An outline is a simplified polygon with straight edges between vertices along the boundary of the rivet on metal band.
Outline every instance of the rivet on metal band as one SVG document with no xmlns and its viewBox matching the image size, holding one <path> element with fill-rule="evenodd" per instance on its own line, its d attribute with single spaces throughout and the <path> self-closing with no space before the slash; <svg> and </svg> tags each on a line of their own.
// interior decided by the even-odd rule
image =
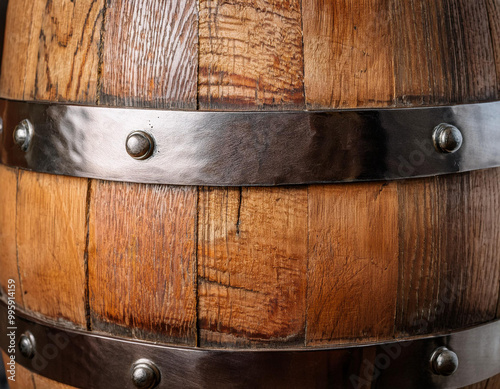
<svg viewBox="0 0 500 389">
<path fill-rule="evenodd" d="M 453 374 L 457 371 L 459 363 L 457 354 L 451 350 L 446 347 L 440 347 L 434 351 L 431 357 L 431 367 L 434 373 L 440 375 L 445 376 L 449 376 Z"/>
<path fill-rule="evenodd" d="M 100 335 L 95 333 L 59 327 L 32 317 L 18 308 L 16 318 L 17 333 L 16 344 L 28 330 L 36 341 L 36 352 L 32 358 L 28 350 L 16 356 L 16 362 L 35 373 L 71 386 L 89 389 L 96 388 L 121 389 L 127 387 L 185 389 L 206 387 L 221 388 L 243 387 L 248 388 L 268 387 L 289 389 L 294 388 L 319 388 L 372 386 L 381 389 L 403 388 L 408 389 L 434 389 L 466 386 L 489 378 L 500 373 L 500 320 L 465 330 L 438 336 L 420 337 L 382 343 L 343 345 L 335 348 L 268 349 L 230 350 L 178 347 Z M 7 328 L 7 304 L 0 299 L 0 329 L 5 335 Z M 10 343 L 7 336 L 0 336 L 0 347 L 7 352 Z"/>
<path fill-rule="evenodd" d="M 188 185 L 240 186 L 262 186 L 384 180 L 431 176 L 500 166 L 500 102 L 434 107 L 286 112 L 229 112 L 175 111 L 81 106 L 58 104 L 28 103 L 0 99 L 0 116 L 3 120 L 3 131 L 0 142 L 0 161 L 5 165 L 47 173 L 130 182 Z"/>
<path fill-rule="evenodd" d="M 30 359 L 34 358 L 35 354 L 35 340 L 33 334 L 29 331 L 27 331 L 27 332 L 21 335 L 18 345 L 21 355 L 28 359 Z"/>
<path fill-rule="evenodd" d="M 127 152 L 132 158 L 140 160 L 149 158 L 153 154 L 154 148 L 154 141 L 151 135 L 143 131 L 135 131 L 128 135 L 126 142 L 126 148 Z"/>
<path fill-rule="evenodd" d="M 156 388 L 159 384 L 161 380 L 161 374 L 157 366 L 151 361 L 147 359 L 143 358 L 138 360 L 132 365 L 131 374 L 132 381 L 135 387 L 141 389 L 152 389 Z"/>
<path fill-rule="evenodd" d="M 13 137 L 14 143 L 24 152 L 28 150 L 33 134 L 33 127 L 28 119 L 24 119 L 14 128 Z"/>
</svg>

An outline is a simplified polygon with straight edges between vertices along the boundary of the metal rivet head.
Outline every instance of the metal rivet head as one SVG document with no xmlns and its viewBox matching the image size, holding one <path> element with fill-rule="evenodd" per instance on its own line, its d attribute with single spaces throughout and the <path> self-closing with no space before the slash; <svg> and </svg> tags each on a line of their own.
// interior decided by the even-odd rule
<svg viewBox="0 0 500 389">
<path fill-rule="evenodd" d="M 154 150 L 154 140 L 150 135 L 145 132 L 141 131 L 135 131 L 128 135 L 126 142 L 126 149 L 128 154 L 132 157 L 140 160 L 145 159 L 151 156 Z"/>
<path fill-rule="evenodd" d="M 451 124 L 442 123 L 434 128 L 433 138 L 434 144 L 437 150 L 443 153 L 453 153 L 459 150 L 462 145 L 463 139 L 462 135 L 459 129 Z"/>
<path fill-rule="evenodd" d="M 131 374 L 132 381 L 136 388 L 145 389 L 152 389 L 158 386 L 161 379 L 161 375 L 159 370 L 155 364 L 151 361 L 147 359 L 139 359 L 132 365 Z"/>
<path fill-rule="evenodd" d="M 458 368 L 459 363 L 457 354 L 445 347 L 440 347 L 435 350 L 431 357 L 431 366 L 432 370 L 435 374 L 445 376 L 449 376 L 455 373 Z"/>
<path fill-rule="evenodd" d="M 22 151 L 27 151 L 29 147 L 33 133 L 33 127 L 31 123 L 30 123 L 28 119 L 24 119 L 16 126 L 13 133 L 13 137 L 15 144 L 19 146 Z"/>
<path fill-rule="evenodd" d="M 27 332 L 21 335 L 18 345 L 21 355 L 25 357 L 25 358 L 32 359 L 35 355 L 35 340 L 33 335 L 31 332 L 27 331 Z"/>
</svg>

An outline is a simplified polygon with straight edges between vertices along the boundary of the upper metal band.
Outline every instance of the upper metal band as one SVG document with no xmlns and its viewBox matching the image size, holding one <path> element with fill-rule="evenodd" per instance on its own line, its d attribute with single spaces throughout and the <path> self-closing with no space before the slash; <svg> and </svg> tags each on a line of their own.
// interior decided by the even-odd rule
<svg viewBox="0 0 500 389">
<path fill-rule="evenodd" d="M 338 388 L 419 389 L 457 388 L 479 382 L 500 373 L 500 320 L 495 322 L 451 334 L 382 343 L 361 345 L 345 345 L 338 348 L 320 349 L 296 349 L 222 350 L 177 347 L 106 336 L 88 332 L 57 327 L 29 316 L 18 309 L 13 324 L 8 324 L 7 305 L 0 299 L 0 347 L 19 364 L 40 375 L 75 387 L 89 389 L 95 388 L 118 389 L 133 387 L 130 375 L 134 362 L 146 359 L 155 365 L 161 378 L 158 388 L 186 389 L 205 388 Z M 453 351 L 458 359 L 456 371 L 444 370 L 433 371 L 436 352 L 444 347 Z M 31 349 L 22 348 L 23 339 L 30 338 Z"/>
<path fill-rule="evenodd" d="M 500 166 L 500 102 L 443 107 L 289 112 L 234 112 L 170 111 L 145 109 L 94 107 L 56 104 L 28 103 L 0 100 L 0 111 L 3 122 L 0 160 L 4 164 L 47 173 L 133 182 L 190 185 L 249 186 L 384 180 L 444 174 Z M 461 132 L 464 145 L 454 153 L 440 152 L 433 141 L 433 132 L 440 123 L 454 124 Z M 150 140 L 154 143 L 143 160 L 130 157 L 126 149 L 127 136 L 136 131 L 142 131 L 147 136 L 137 142 Z M 31 124 L 30 144 L 15 144 L 13 137 L 14 127 L 26 118 Z M 131 155 L 137 150 L 128 150 Z"/>
</svg>

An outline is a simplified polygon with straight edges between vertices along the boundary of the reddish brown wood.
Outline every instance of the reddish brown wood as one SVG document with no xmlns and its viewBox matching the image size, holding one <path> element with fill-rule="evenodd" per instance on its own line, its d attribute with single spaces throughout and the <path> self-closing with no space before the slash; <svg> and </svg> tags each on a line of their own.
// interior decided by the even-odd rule
<svg viewBox="0 0 500 389">
<path fill-rule="evenodd" d="M 396 105 L 420 105 L 460 103 L 495 99 L 497 94 L 494 56 L 485 1 L 453 0 L 412 0 L 404 2 L 392 2 L 392 35 L 395 39 L 394 46 L 394 60 Z"/>
<path fill-rule="evenodd" d="M 59 1 L 39 0 L 17 0 L 9 3 L 4 51 L 10 55 L 4 56 L 0 81 L 0 88 L 3 97 L 28 100 L 70 101 L 94 104 L 98 79 L 98 53 L 102 24 L 102 17 L 105 0 L 63 0 Z"/>
<path fill-rule="evenodd" d="M 196 109 L 197 92 L 198 42 L 197 2 L 193 0 L 176 1 L 160 0 L 115 0 L 109 1 L 106 12 L 102 59 L 100 103 L 107 105 L 171 108 Z"/>
<path fill-rule="evenodd" d="M 93 181 L 90 199 L 89 262 L 90 311 L 92 320 L 92 329 L 128 336 L 177 343 L 196 344 L 196 264 L 195 259 L 197 190 L 192 187 L 129 184 Z"/>
<path fill-rule="evenodd" d="M 488 380 L 488 383 L 486 389 L 496 389 L 500 388 L 500 375 L 496 375 Z"/>
<path fill-rule="evenodd" d="M 494 259 L 500 256 L 500 228 L 500 214 L 491 211 L 500 208 L 500 168 L 420 180 L 411 180 L 399 183 L 400 224 L 400 284 L 398 296 L 398 312 L 396 320 L 397 331 L 402 335 L 445 331 L 450 328 L 460 328 L 488 321 L 495 318 L 498 301 L 498 287 L 500 276 L 500 264 Z"/>
<path fill-rule="evenodd" d="M 16 227 L 18 264 L 25 308 L 56 320 L 63 326 L 67 320 L 71 326 L 85 327 L 85 275 L 84 256 L 86 229 L 85 220 L 87 179 L 65 177 L 20 171 L 17 190 Z"/>
<path fill-rule="evenodd" d="M 491 35 L 493 52 L 495 57 L 496 70 L 497 88 L 497 96 L 500 96 L 500 2 L 497 0 L 486 0 L 487 7 L 489 19 L 489 23 L 491 31 Z"/>
<path fill-rule="evenodd" d="M 390 2 L 386 0 L 364 0 L 360 1 L 334 0 L 302 0 L 304 46 L 305 90 L 307 106 L 311 108 L 327 108 L 367 106 L 383 106 L 392 104 L 394 98 L 393 41 L 394 37 L 390 30 L 391 22 Z"/>
<path fill-rule="evenodd" d="M 204 109 L 248 110 L 259 109 L 283 109 L 304 108 L 303 67 L 300 0 L 277 1 L 273 0 L 236 0 L 231 2 L 219 0 L 201 0 L 199 4 L 200 14 L 199 19 L 199 77 L 198 86 L 199 108 Z"/>
<path fill-rule="evenodd" d="M 231 346 L 235 347 L 250 346 L 295 345 L 304 343 L 305 321 L 307 249 L 307 190 L 303 188 L 241 188 L 203 188 L 200 193 L 198 228 L 198 275 L 199 295 L 198 320 L 201 346 Z"/>
<path fill-rule="evenodd" d="M 499 275 L 499 169 L 384 185 L 380 183 L 281 188 L 224 188 L 186 188 L 91 181 L 91 192 L 86 181 L 23 172 L 18 186 L 15 172 L 0 167 L 0 238 L 2 277 L 15 273 L 14 244 L 17 248 L 27 308 L 54 318 L 64 318 L 83 327 L 158 341 L 217 347 L 262 347 L 313 346 L 451 330 L 500 317 Z M 196 109 L 220 109 L 233 110 L 373 107 L 377 106 L 449 104 L 497 99 L 500 82 L 498 0 L 363 0 L 358 2 L 313 0 L 200 1 L 199 26 L 195 1 L 187 0 L 174 5 L 164 0 L 115 0 L 10 1 L 5 52 L 23 55 L 4 55 L 0 80 L 0 95 L 13 99 L 64 101 L 125 106 Z M 31 267 L 32 252 L 40 252 L 40 261 Z M 483 384 L 489 389 L 499 386 L 497 378 Z M 54 385 L 35 378 L 37 387 Z M 62 289 L 62 299 L 55 299 L 55 287 Z M 46 281 L 61 278 L 61 284 L 48 285 Z"/>
<path fill-rule="evenodd" d="M 19 271 L 17 259 L 16 232 L 16 212 L 17 182 L 17 169 L 13 169 L 0 165 L 0 180 L 1 184 L 0 195 L 0 268 L 0 288 L 7 292 L 8 283 L 9 279 L 14 280 L 16 287 L 16 303 L 23 307 L 23 299 L 22 286 L 19 279 Z"/>
<path fill-rule="evenodd" d="M 309 212 L 309 243 L 307 329 L 307 344 L 311 345 L 364 339 L 362 341 L 390 338 L 394 332 L 398 276 L 398 210 L 397 183 L 377 183 L 322 186 L 310 186 L 308 204 Z"/>
</svg>

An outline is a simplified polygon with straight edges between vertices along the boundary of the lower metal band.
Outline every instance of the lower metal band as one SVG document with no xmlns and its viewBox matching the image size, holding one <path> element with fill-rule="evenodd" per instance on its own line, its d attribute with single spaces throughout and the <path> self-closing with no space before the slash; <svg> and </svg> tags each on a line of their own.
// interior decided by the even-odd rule
<svg viewBox="0 0 500 389">
<path fill-rule="evenodd" d="M 0 161 L 4 164 L 46 173 L 132 182 L 189 185 L 239 186 L 319 183 L 384 180 L 437 175 L 500 166 L 500 102 L 441 107 L 291 112 L 231 112 L 173 111 L 79 106 L 58 104 L 29 103 L 0 100 L 0 115 L 4 122 L 0 146 Z"/>
<path fill-rule="evenodd" d="M 347 346 L 326 349 L 238 350 L 217 350 L 176 347 L 105 336 L 87 332 L 57 327 L 33 318 L 18 310 L 13 324 L 8 322 L 8 310 L 5 301 L 0 301 L 1 348 L 19 364 L 38 374 L 59 382 L 80 388 L 131 388 L 141 379 L 149 379 L 150 386 L 137 387 L 178 388 L 351 388 L 376 387 L 380 389 L 404 388 L 409 389 L 457 388 L 478 382 L 500 373 L 500 321 L 445 335 L 384 343 Z"/>
</svg>

